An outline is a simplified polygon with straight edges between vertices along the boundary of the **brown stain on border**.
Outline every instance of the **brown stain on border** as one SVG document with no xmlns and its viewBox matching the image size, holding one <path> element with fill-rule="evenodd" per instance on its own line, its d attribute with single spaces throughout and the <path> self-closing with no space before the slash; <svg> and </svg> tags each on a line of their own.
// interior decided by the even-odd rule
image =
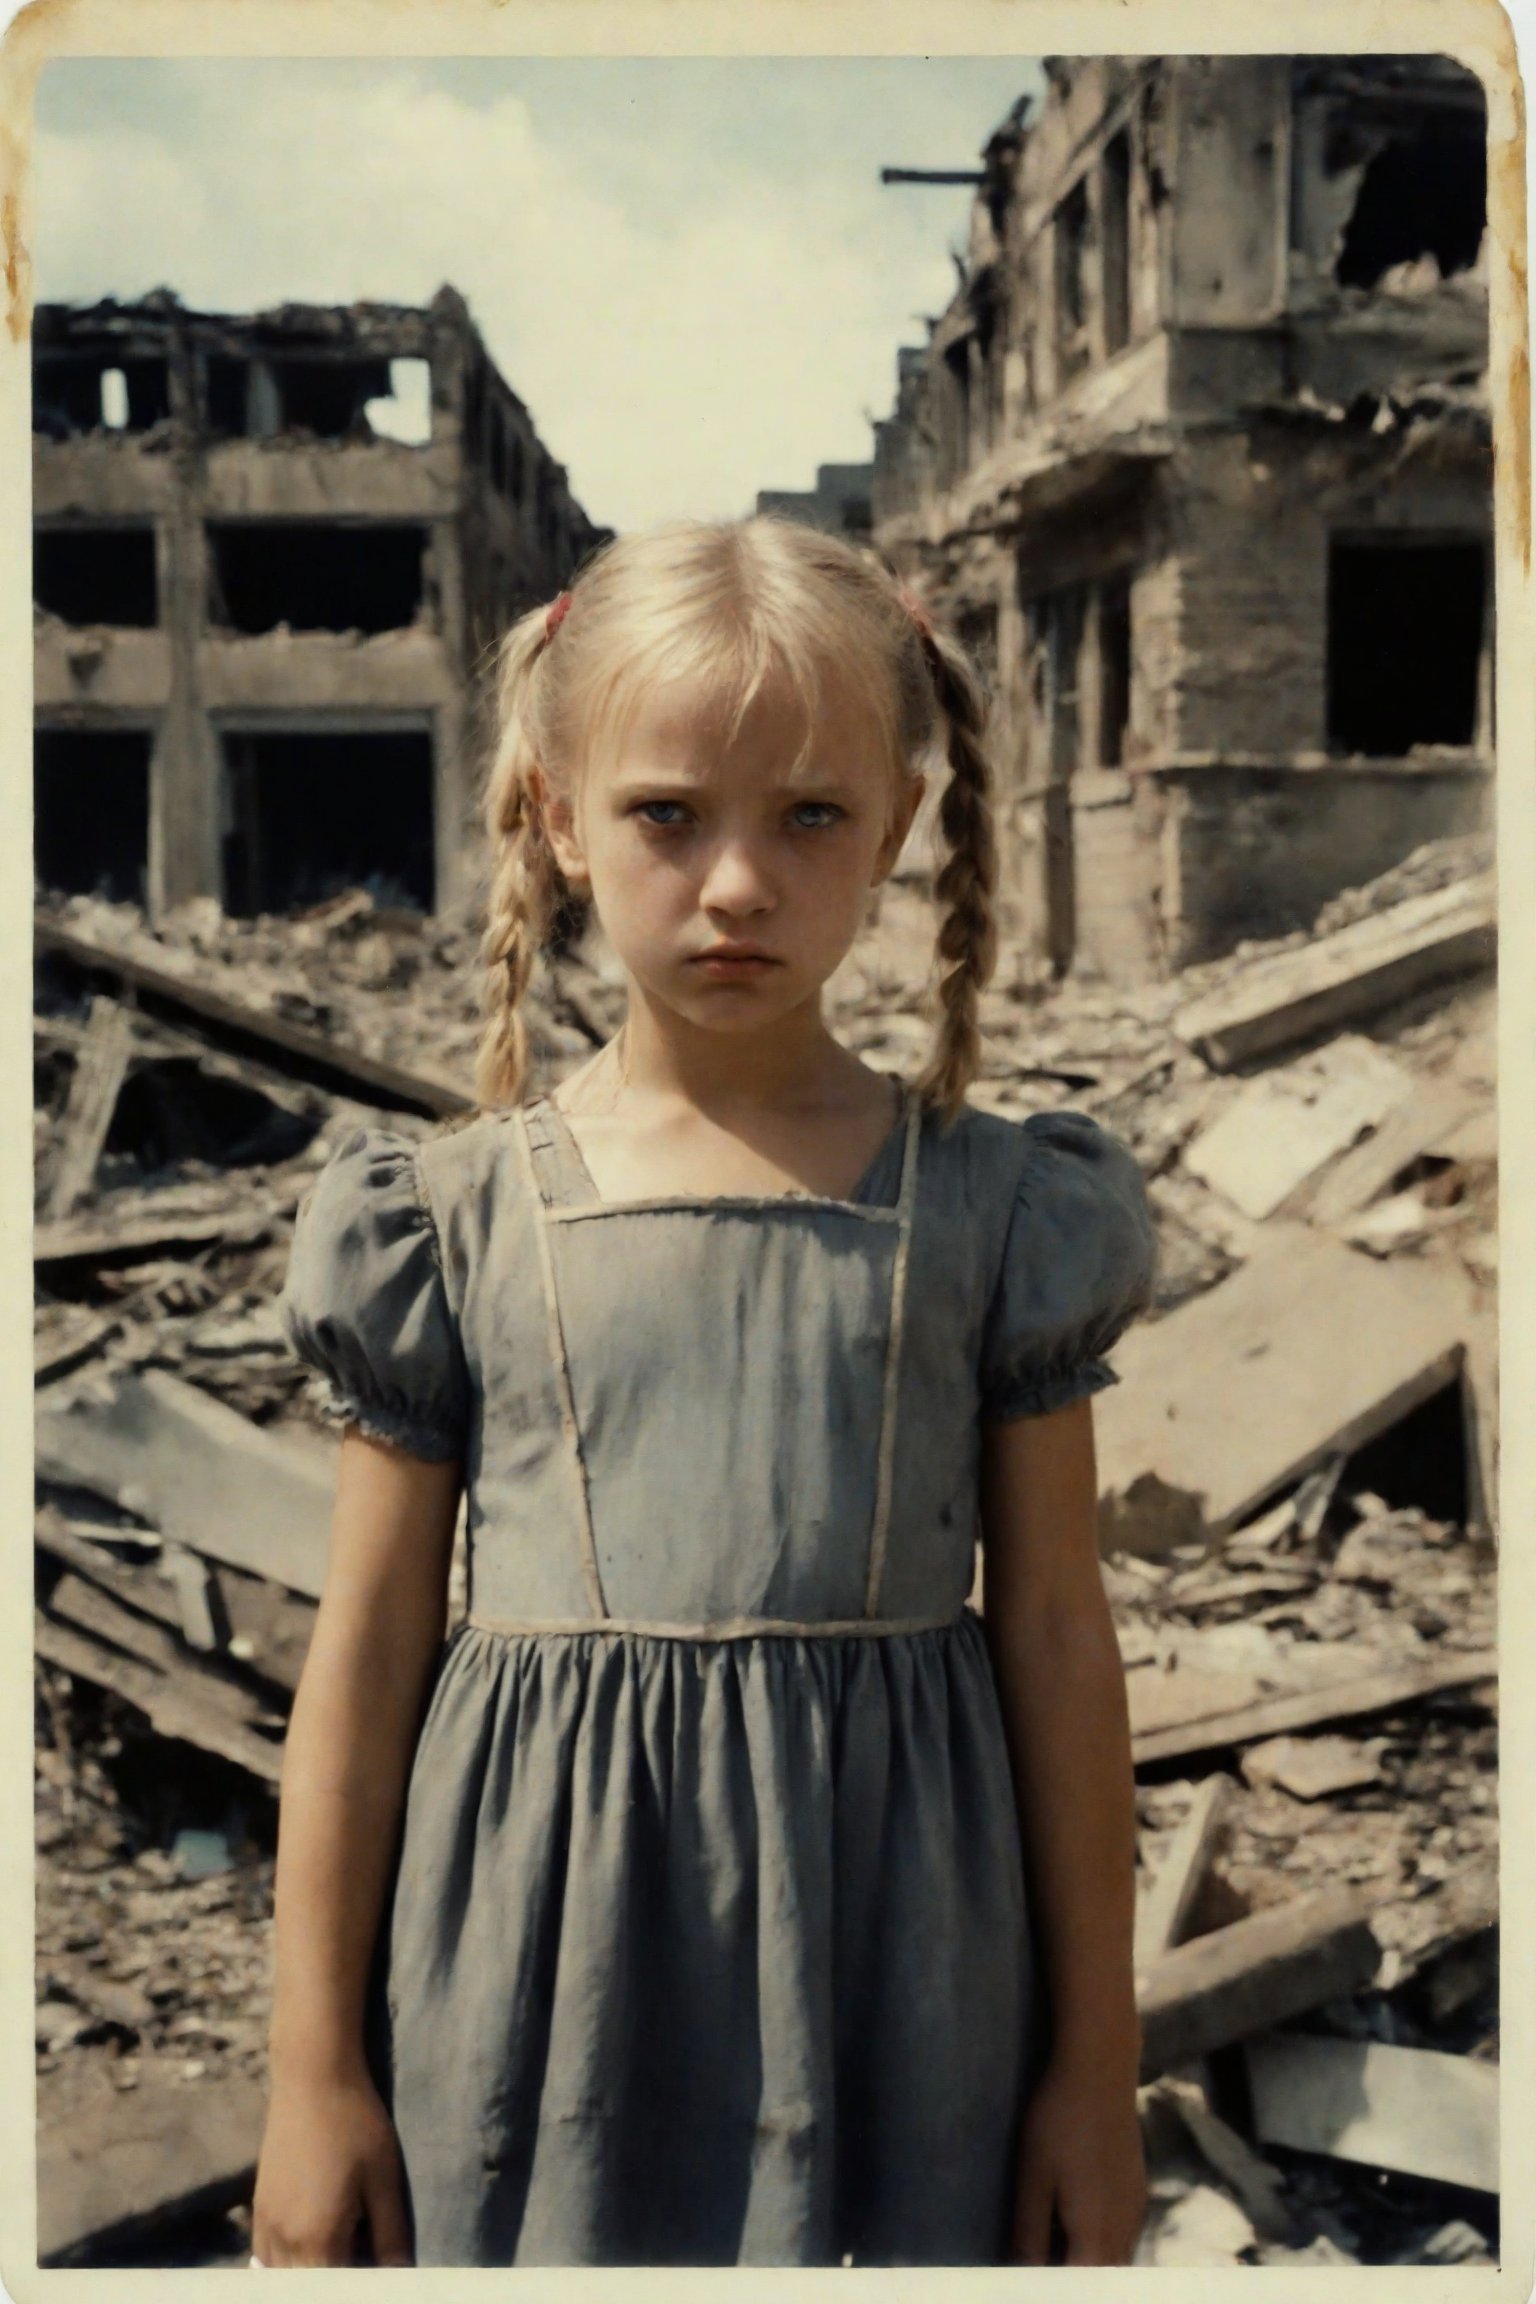
<svg viewBox="0 0 1536 2304">
<path fill-rule="evenodd" d="M 52 36 L 55 25 L 77 12 L 77 0 L 27 0 L 0 39 L 0 169 L 5 183 L 0 205 L 0 242 L 3 246 L 6 330 L 13 343 L 25 340 L 30 333 L 33 283 L 31 257 L 21 233 L 22 188 L 31 165 L 36 90 L 43 66 L 56 51 Z"/>
<path fill-rule="evenodd" d="M 20 235 L 19 197 L 15 189 L 7 189 L 0 212 L 0 232 L 3 236 L 7 329 L 13 341 L 20 341 L 28 331 L 28 299 L 25 292 L 25 282 L 28 270 L 26 251 Z"/>
<path fill-rule="evenodd" d="M 1488 229 L 1506 265 L 1510 296 L 1510 351 L 1498 381 L 1497 399 L 1506 421 L 1500 446 L 1507 458 L 1509 517 L 1522 566 L 1528 573 L 1531 561 L 1531 383 L 1529 339 L 1528 258 L 1525 235 L 1526 195 L 1526 105 L 1512 28 L 1503 5 L 1496 8 L 1495 67 L 1506 80 L 1513 119 L 1512 134 L 1495 142 L 1490 137 Z"/>
</svg>

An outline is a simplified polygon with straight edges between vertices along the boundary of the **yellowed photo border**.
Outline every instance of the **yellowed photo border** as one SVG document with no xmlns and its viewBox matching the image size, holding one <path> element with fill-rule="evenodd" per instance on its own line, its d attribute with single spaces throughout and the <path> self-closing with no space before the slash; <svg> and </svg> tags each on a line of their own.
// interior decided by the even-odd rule
<svg viewBox="0 0 1536 2304">
<path fill-rule="evenodd" d="M 1502 2260 L 1498 2268 L 1075 2270 L 1074 2298 L 1248 2294 L 1255 2281 L 1270 2300 L 1379 2296 L 1525 2301 L 1536 2282 L 1536 1965 L 1530 1950 L 1536 1930 L 1536 1671 L 1524 1671 L 1524 1641 L 1535 1632 L 1536 1517 L 1536 1189 L 1536 617 L 1531 561 L 1531 429 L 1525 105 L 1511 21 L 1491 0 L 1106 0 L 256 0 L 30 0 L 0 43 L 0 232 L 4 326 L 0 331 L 0 869 L 0 1030 L 12 1052 L 0 1151 L 5 1187 L 0 1235 L 5 1314 L 0 1432 L 9 1605 L 0 1611 L 0 1691 L 4 1721 L 0 1795 L 0 2278 L 14 2299 L 226 2297 L 227 2271 L 37 2270 L 32 2026 L 31 1541 L 30 1117 L 20 1087 L 30 1077 L 32 620 L 30 570 L 30 326 L 35 219 L 29 161 L 37 80 L 54 60 L 72 57 L 809 56 L 1434 52 L 1453 55 L 1483 80 L 1489 114 L 1490 386 L 1495 444 L 1500 997 L 1502 1526 L 1500 1588 L 1503 1823 Z M 287 2271 L 283 2297 L 625 2299 L 752 2297 L 1014 2300 L 1054 2273 L 1031 2270 L 384 2271 Z"/>
</svg>

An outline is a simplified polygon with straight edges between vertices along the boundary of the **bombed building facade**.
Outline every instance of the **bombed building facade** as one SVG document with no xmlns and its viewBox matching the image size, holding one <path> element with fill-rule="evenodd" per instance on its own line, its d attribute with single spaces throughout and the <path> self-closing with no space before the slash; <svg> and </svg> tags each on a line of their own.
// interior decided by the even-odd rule
<svg viewBox="0 0 1536 2304">
<path fill-rule="evenodd" d="M 191 311 L 165 290 L 132 304 L 40 305 L 34 317 L 35 852 L 40 885 L 145 902 L 153 914 L 195 896 L 214 896 L 233 914 L 287 911 L 361 880 L 389 899 L 431 911 L 462 898 L 472 881 L 487 648 L 513 614 L 556 591 L 605 532 L 594 527 L 485 349 L 461 295 L 445 285 L 427 306 L 287 307 L 239 318 Z"/>
<path fill-rule="evenodd" d="M 1039 960 L 1130 981 L 1309 925 L 1324 901 L 1438 837 L 1480 828 L 1492 814 L 1492 456 L 1486 396 L 1486 105 L 1476 78 L 1438 57 L 1234 57 L 1047 59 L 1044 101 L 1017 105 L 984 150 L 963 281 L 923 347 L 900 353 L 894 413 L 876 427 L 875 538 L 975 649 L 993 689 L 1006 901 Z"/>
</svg>

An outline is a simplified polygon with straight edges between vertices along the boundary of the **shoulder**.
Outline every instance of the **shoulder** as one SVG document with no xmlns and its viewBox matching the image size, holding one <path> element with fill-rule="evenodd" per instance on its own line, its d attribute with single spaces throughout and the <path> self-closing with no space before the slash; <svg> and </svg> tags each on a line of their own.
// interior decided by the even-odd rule
<svg viewBox="0 0 1536 2304">
<path fill-rule="evenodd" d="M 478 1197 L 509 1173 L 519 1184 L 523 1178 L 522 1164 L 518 1158 L 515 1133 L 522 1125 L 516 1110 L 499 1109 L 477 1113 L 473 1118 L 450 1125 L 425 1137 L 416 1148 L 421 1187 L 436 1217 L 447 1218 L 461 1201 Z"/>
<path fill-rule="evenodd" d="M 1128 1146 L 1088 1115 L 1072 1109 L 1040 1112 L 1018 1119 L 965 1105 L 948 1126 L 931 1114 L 924 1125 L 930 1160 L 968 1194 L 990 1199 L 1007 1212 L 1020 1199 L 1047 1204 L 1058 1198 L 1128 1197 L 1134 1204 L 1146 1198 L 1139 1168 Z"/>
</svg>

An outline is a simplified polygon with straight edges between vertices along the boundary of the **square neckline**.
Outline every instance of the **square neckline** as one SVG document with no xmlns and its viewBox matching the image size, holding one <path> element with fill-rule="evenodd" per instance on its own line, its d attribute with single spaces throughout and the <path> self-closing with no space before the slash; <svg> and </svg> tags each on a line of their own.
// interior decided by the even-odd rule
<svg viewBox="0 0 1536 2304">
<path fill-rule="evenodd" d="M 870 1185 L 896 1144 L 901 1142 L 910 1119 L 915 1092 L 910 1084 L 890 1074 L 883 1075 L 896 1091 L 896 1111 L 890 1127 L 848 1195 L 816 1193 L 796 1188 L 780 1193 L 726 1193 L 722 1194 L 660 1193 L 610 1201 L 600 1193 L 564 1112 L 547 1092 L 531 1099 L 525 1110 L 544 1114 L 585 1198 L 566 1208 L 617 1213 L 675 1209 L 852 1209 L 864 1213 L 894 1213 L 897 1201 L 873 1202 L 867 1198 Z"/>
</svg>

